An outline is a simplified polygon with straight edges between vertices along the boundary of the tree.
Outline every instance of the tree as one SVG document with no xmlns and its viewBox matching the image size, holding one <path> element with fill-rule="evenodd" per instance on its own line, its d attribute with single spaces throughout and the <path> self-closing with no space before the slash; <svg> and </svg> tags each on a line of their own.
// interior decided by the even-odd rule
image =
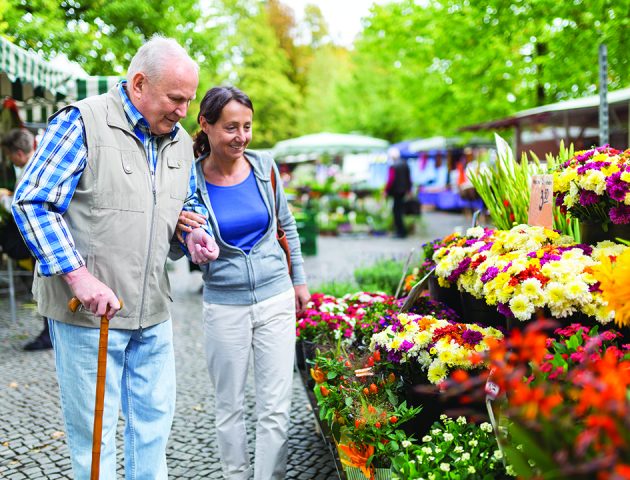
<svg viewBox="0 0 630 480">
<path fill-rule="evenodd" d="M 134 52 L 149 38 L 156 33 L 175 38 L 188 47 L 195 59 L 213 62 L 215 40 L 211 29 L 199 30 L 202 25 L 202 16 L 197 0 L 166 0 L 159 2 L 147 0 L 95 0 L 51 2 L 44 0 L 7 0 L 10 6 L 5 13 L 5 21 L 9 24 L 5 32 L 21 47 L 34 50 L 46 58 L 62 53 L 80 64 L 89 74 L 108 75 L 123 74 Z"/>
<path fill-rule="evenodd" d="M 301 98 L 298 88 L 290 79 L 291 68 L 284 51 L 280 49 L 276 35 L 269 21 L 268 15 L 263 3 L 256 0 L 223 0 L 222 11 L 229 20 L 228 24 L 234 31 L 226 37 L 229 56 L 226 60 L 226 81 L 241 89 L 251 98 L 255 109 L 253 134 L 253 146 L 258 148 L 271 147 L 279 140 L 289 138 L 297 134 L 296 117 Z"/>
</svg>

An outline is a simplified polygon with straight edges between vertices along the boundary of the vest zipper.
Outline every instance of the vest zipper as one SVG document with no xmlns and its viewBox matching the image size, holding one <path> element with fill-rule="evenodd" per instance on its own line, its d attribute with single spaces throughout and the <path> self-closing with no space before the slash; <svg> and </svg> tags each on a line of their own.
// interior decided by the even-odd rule
<svg viewBox="0 0 630 480">
<path fill-rule="evenodd" d="M 146 297 L 145 297 L 148 286 L 152 253 L 153 249 L 152 248 L 155 226 L 155 212 L 157 204 L 157 197 L 155 179 L 155 172 L 150 168 L 153 200 L 153 206 L 151 210 L 151 223 L 147 259 L 145 268 L 141 299 L 141 304 L 139 316 L 139 322 L 140 338 L 142 338 L 143 322 L 144 311 L 145 309 Z"/>
</svg>

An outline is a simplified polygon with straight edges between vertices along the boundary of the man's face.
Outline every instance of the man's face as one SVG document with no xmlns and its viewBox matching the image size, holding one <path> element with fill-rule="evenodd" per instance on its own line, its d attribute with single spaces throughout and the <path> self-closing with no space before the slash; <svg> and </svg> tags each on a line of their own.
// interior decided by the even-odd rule
<svg viewBox="0 0 630 480">
<path fill-rule="evenodd" d="M 16 167 L 23 168 L 29 160 L 29 156 L 21 150 L 17 150 L 13 152 L 9 152 L 8 150 L 3 150 L 5 155 Z"/>
<path fill-rule="evenodd" d="M 183 60 L 176 60 L 169 71 L 157 78 L 150 78 L 142 73 L 137 73 L 128 86 L 128 93 L 133 104 L 149 123 L 151 131 L 154 135 L 162 135 L 170 133 L 177 122 L 186 116 L 190 101 L 194 98 L 198 84 L 198 75 L 196 70 L 190 62 Z"/>
</svg>

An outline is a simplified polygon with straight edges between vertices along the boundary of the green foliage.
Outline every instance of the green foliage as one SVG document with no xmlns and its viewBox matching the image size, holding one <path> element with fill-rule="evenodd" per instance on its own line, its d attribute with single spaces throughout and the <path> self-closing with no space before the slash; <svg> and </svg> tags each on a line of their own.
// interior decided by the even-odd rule
<svg viewBox="0 0 630 480">
<path fill-rule="evenodd" d="M 521 109 L 595 93 L 597 86 L 597 47 L 602 42 L 607 43 L 609 59 L 609 89 L 624 88 L 630 83 L 630 64 L 627 60 L 630 38 L 628 34 L 630 0 L 557 2 L 549 0 L 520 1 L 510 0 L 491 0 L 487 2 L 471 2 L 467 0 L 429 1 L 402 0 L 374 6 L 364 22 L 365 27 L 354 47 L 352 80 L 339 86 L 339 103 L 336 109 L 337 128 L 355 130 L 393 140 L 423 136 L 453 134 L 461 126 L 511 114 Z"/>
<path fill-rule="evenodd" d="M 532 175 L 543 173 L 543 169 L 537 161 L 529 162 L 524 154 L 520 162 L 516 161 L 508 144 L 499 136 L 495 134 L 497 146 L 497 161 L 493 164 L 481 163 L 477 169 L 472 168 L 469 174 L 471 182 L 487 206 L 494 225 L 500 230 L 509 230 L 515 225 L 528 223 L 529 198 Z"/>
<path fill-rule="evenodd" d="M 464 417 L 454 420 L 443 415 L 440 422 L 435 422 L 429 433 L 422 438 L 420 445 L 413 444 L 393 459 L 393 478 L 397 480 L 424 478 L 435 480 L 491 480 L 508 478 L 502 462 L 503 455 L 498 448 L 490 423 L 485 423 L 478 425 L 468 423 Z"/>
<path fill-rule="evenodd" d="M 332 281 L 323 283 L 319 285 L 312 289 L 313 292 L 327 294 L 335 297 L 340 298 L 350 292 L 356 291 L 357 287 L 355 283 L 351 281 L 336 281 Z"/>
<path fill-rule="evenodd" d="M 0 33 L 24 48 L 31 49 L 46 59 L 62 52 L 92 75 L 123 75 L 135 50 L 155 32 L 174 37 L 186 46 L 201 67 L 198 100 L 211 85 L 234 84 L 250 95 L 256 109 L 253 148 L 272 146 L 276 141 L 318 131 L 359 132 L 394 141 L 421 136 L 454 134 L 461 126 L 511 114 L 521 109 L 595 93 L 598 84 L 597 49 L 601 42 L 608 47 L 608 89 L 613 90 L 630 85 L 630 64 L 627 60 L 630 0 L 608 0 L 559 2 L 550 0 L 490 0 L 482 3 L 465 0 L 404 0 L 373 5 L 363 22 L 364 28 L 351 50 L 332 44 L 320 9 L 308 6 L 303 23 L 298 26 L 288 0 L 165 0 L 157 3 L 146 0 L 96 0 L 52 2 L 41 0 L 0 0 Z M 183 122 L 188 131 L 196 130 L 197 101 L 190 106 L 191 115 Z"/>
<path fill-rule="evenodd" d="M 392 296 L 395 293 L 403 273 L 403 262 L 391 259 L 385 259 L 376 262 L 371 266 L 356 269 L 354 273 L 354 277 L 361 291 L 380 291 Z"/>
<path fill-rule="evenodd" d="M 205 23 L 198 0 L 168 0 L 157 2 L 138 0 L 131 2 L 124 0 L 96 0 L 59 2 L 8 0 L 9 7 L 3 16 L 9 25 L 5 33 L 21 47 L 34 49 L 47 58 L 61 52 L 76 61 L 89 73 L 95 75 L 116 75 L 123 74 L 133 54 L 146 40 L 156 33 L 175 38 L 188 48 L 194 58 L 211 68 L 215 62 L 216 35 L 211 28 L 200 28 Z"/>
</svg>

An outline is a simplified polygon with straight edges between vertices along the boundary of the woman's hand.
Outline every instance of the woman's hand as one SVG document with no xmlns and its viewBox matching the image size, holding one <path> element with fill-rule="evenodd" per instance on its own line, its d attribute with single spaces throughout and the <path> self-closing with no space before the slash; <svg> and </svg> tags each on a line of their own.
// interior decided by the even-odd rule
<svg viewBox="0 0 630 480">
<path fill-rule="evenodd" d="M 305 309 L 307 304 L 309 301 L 311 296 L 307 284 L 301 285 L 294 285 L 295 296 L 296 312 L 299 312 Z"/>
<path fill-rule="evenodd" d="M 204 216 L 194 212 L 182 210 L 180 213 L 176 229 L 176 233 L 177 237 L 180 242 L 185 244 L 182 232 L 190 233 L 194 229 L 206 224 L 207 222 Z"/>
</svg>

